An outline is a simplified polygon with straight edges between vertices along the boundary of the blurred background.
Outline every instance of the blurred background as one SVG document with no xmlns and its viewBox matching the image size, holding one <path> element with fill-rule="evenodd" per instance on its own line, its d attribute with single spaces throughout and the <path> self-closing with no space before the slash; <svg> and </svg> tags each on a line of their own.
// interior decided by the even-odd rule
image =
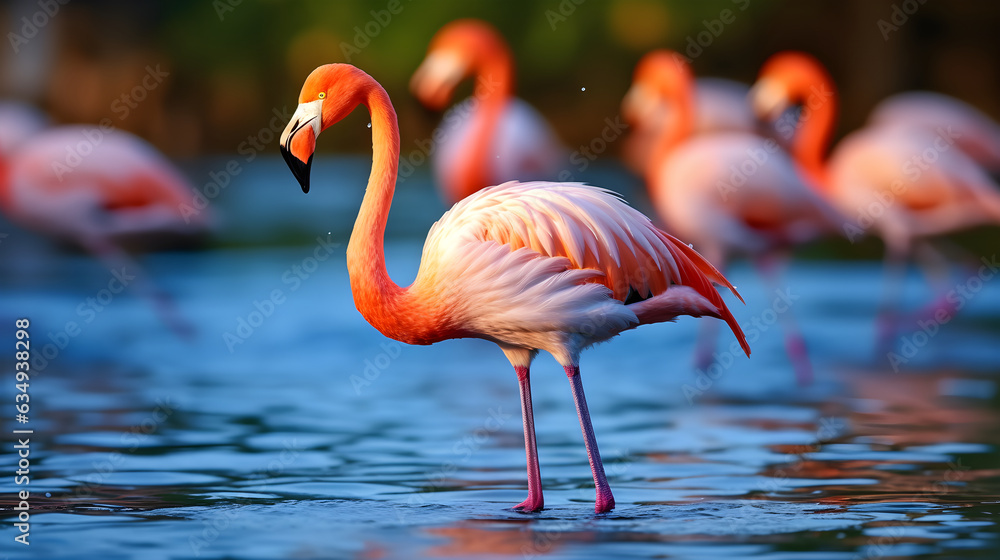
<svg viewBox="0 0 1000 560">
<path fill-rule="evenodd" d="M 365 69 L 384 85 L 398 108 L 403 146 L 428 136 L 438 120 L 425 114 L 405 88 L 436 30 L 459 17 L 480 17 L 494 24 L 508 41 L 516 57 L 518 93 L 547 116 L 568 146 L 588 143 L 600 130 L 604 116 L 616 116 L 636 62 L 649 49 L 664 47 L 686 52 L 697 75 L 727 77 L 751 84 L 764 60 L 778 50 L 797 49 L 813 53 L 829 68 L 842 94 L 841 134 L 858 127 L 876 102 L 893 93 L 915 89 L 935 90 L 964 99 L 995 118 L 1000 117 L 1000 72 L 995 53 L 1000 52 L 1000 6 L 988 0 L 921 1 L 865 0 L 703 0 L 535 1 L 485 2 L 400 0 L 401 11 L 373 38 L 357 37 L 386 1 L 201 1 L 141 2 L 94 0 L 68 2 L 58 8 L 66 17 L 55 17 L 17 50 L 3 49 L 1 95 L 38 103 L 59 123 L 92 122 L 111 117 L 117 126 L 143 136 L 170 155 L 180 157 L 229 152 L 265 124 L 272 109 L 293 106 L 304 77 L 320 63 L 349 62 Z M 151 63 L 170 75 L 124 119 L 111 108 L 114 101 L 141 81 Z M 0 13 L 1 28 L 18 32 L 39 8 L 37 0 L 6 0 Z M 332 135 L 319 145 L 321 152 L 361 151 L 367 145 L 348 135 Z M 733 10 L 735 19 L 709 40 L 697 34 L 713 29 L 725 9 Z"/>
<path fill-rule="evenodd" d="M 791 48 L 811 52 L 829 67 L 842 99 L 837 138 L 863 125 L 872 106 L 890 94 L 917 88 L 947 93 L 1000 120 L 1000 3 L 993 0 L 434 0 L 159 0 L 1 0 L 0 100 L 35 104 L 56 124 L 109 122 L 148 141 L 177 164 L 193 189 L 207 195 L 215 226 L 196 251 L 151 253 L 137 258 L 194 329 L 186 338 L 173 333 L 138 289 L 115 296 L 98 311 L 88 303 L 110 286 L 108 265 L 0 218 L 0 344 L 7 347 L 15 317 L 28 316 L 40 347 L 33 368 L 33 557 L 52 558 L 269 558 L 566 557 L 693 557 L 827 558 L 926 557 L 996 558 L 1000 509 L 1000 293 L 995 280 L 978 282 L 960 314 L 931 333 L 915 327 L 901 337 L 895 364 L 874 350 L 875 314 L 882 300 L 881 241 L 833 239 L 801 248 L 780 286 L 790 291 L 817 377 L 808 387 L 795 384 L 779 327 L 779 300 L 748 264 L 737 261 L 727 273 L 748 301 L 745 307 L 726 294 L 740 323 L 757 329 L 752 361 L 720 351 L 724 370 L 703 371 L 690 366 L 698 325 L 692 318 L 630 332 L 585 354 L 588 397 L 620 508 L 607 518 L 592 516 L 593 488 L 570 394 L 555 363 L 543 356 L 532 375 L 547 510 L 535 517 L 506 510 L 524 497 L 524 458 L 515 379 L 501 353 L 484 341 L 447 342 L 427 348 L 396 345 L 371 328 L 354 309 L 343 254 L 371 165 L 368 115 L 359 110 L 319 139 L 311 194 L 304 196 L 278 153 L 278 136 L 294 110 L 303 80 L 320 63 L 349 62 L 369 72 L 388 90 L 398 114 L 404 155 L 430 136 L 442 117 L 423 109 L 406 87 L 436 30 L 453 19 L 476 16 L 495 25 L 514 50 L 517 94 L 544 114 L 570 151 L 589 145 L 618 114 L 637 60 L 650 49 L 668 47 L 689 56 L 695 74 L 752 82 L 770 54 Z M 445 211 L 426 161 L 398 188 L 387 231 L 388 270 L 400 285 L 414 277 L 426 229 Z M 652 213 L 643 184 L 618 159 L 625 142 L 615 140 L 585 168 L 566 160 L 575 179 L 621 191 L 633 205 Z M 951 237 L 971 255 L 995 258 L 998 229 L 982 227 Z M 912 270 L 900 288 L 900 305 L 914 310 L 932 299 L 932 288 Z M 13 487 L 4 475 L 0 513 L 9 517 Z M 954 266 L 955 285 L 969 289 L 976 273 Z M 5 452 L 0 469 L 11 472 L 17 458 Z M 9 542 L 17 531 L 6 521 L 0 535 Z M 331 259 L 308 260 L 327 248 Z"/>
</svg>

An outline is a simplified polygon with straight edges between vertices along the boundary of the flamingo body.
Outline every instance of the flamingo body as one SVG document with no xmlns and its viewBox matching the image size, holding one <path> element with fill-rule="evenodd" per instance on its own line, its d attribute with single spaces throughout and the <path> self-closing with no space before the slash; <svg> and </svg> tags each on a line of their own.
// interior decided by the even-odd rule
<svg viewBox="0 0 1000 560">
<path fill-rule="evenodd" d="M 558 174 L 565 152 L 551 127 L 532 106 L 517 98 L 511 98 L 506 104 L 497 122 L 489 148 L 482 162 L 487 184 L 496 184 L 513 179 L 530 179 L 553 178 Z M 441 139 L 435 149 L 433 160 L 436 181 L 449 201 L 458 201 L 475 192 L 475 188 L 467 185 L 463 173 L 468 159 L 477 157 L 472 151 L 472 139 L 476 132 L 479 115 L 469 113 L 473 100 L 471 98 L 447 110 L 435 135 Z"/>
<path fill-rule="evenodd" d="M 870 126 L 900 128 L 906 130 L 920 129 L 932 133 L 940 129 L 950 129 L 959 147 L 981 165 L 993 171 L 1000 172 L 1000 126 L 983 112 L 964 102 L 943 94 L 924 91 L 914 91 L 894 95 L 880 102 L 870 113 L 868 121 Z"/>
<path fill-rule="evenodd" d="M 608 191 L 578 184 L 511 182 L 481 190 L 458 203 L 430 229 L 415 282 L 404 289 L 388 277 L 382 243 L 397 174 L 399 138 L 395 112 L 384 89 L 371 77 L 349 64 L 332 64 L 318 67 L 303 84 L 298 107 L 280 139 L 282 155 L 305 191 L 317 135 L 363 103 L 371 113 L 374 150 L 371 176 L 347 250 L 347 263 L 355 305 L 367 321 L 385 335 L 407 343 L 428 344 L 452 338 L 474 337 L 496 342 L 514 367 L 520 389 L 527 461 L 529 497 L 515 508 L 535 512 L 543 507 L 530 392 L 530 364 L 540 350 L 550 352 L 560 363 L 570 381 L 596 489 L 595 512 L 608 512 L 615 504 L 603 468 L 582 385 L 578 360 L 582 349 L 640 325 L 671 320 L 680 315 L 713 316 L 725 319 L 748 354 L 746 339 L 712 283 L 733 287 L 697 252 L 653 226 L 647 218 Z"/>
<path fill-rule="evenodd" d="M 659 164 L 651 186 L 651 196 L 659 216 L 681 235 L 701 244 L 709 254 L 739 253 L 753 255 L 812 240 L 840 224 L 838 215 L 815 193 L 798 171 L 790 156 L 770 141 L 755 135 L 742 133 L 727 133 L 693 138 L 677 147 Z"/>
<path fill-rule="evenodd" d="M 33 136 L 8 155 L 6 185 L 0 188 L 0 198 L 11 217 L 27 227 L 77 243 L 87 239 L 106 239 L 157 234 L 182 234 L 200 232 L 207 224 L 206 214 L 185 221 L 182 211 L 184 205 L 191 206 L 192 196 L 189 184 L 155 149 L 141 139 L 123 131 L 84 126 L 63 126 L 44 131 Z"/>
<path fill-rule="evenodd" d="M 1000 223 L 1000 193 L 989 176 L 973 159 L 944 135 L 925 131 L 891 127 L 860 129 L 841 140 L 829 160 L 829 188 L 832 199 L 845 213 L 869 217 L 887 243 L 906 245 L 913 238 L 933 236 L 985 223 Z M 870 212 L 871 204 L 882 204 L 884 211 Z"/>
</svg>

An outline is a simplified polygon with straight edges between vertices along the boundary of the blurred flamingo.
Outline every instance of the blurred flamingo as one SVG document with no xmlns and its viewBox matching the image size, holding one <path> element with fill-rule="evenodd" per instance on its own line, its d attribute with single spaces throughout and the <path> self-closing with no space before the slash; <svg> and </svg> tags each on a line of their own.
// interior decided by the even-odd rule
<svg viewBox="0 0 1000 560">
<path fill-rule="evenodd" d="M 447 24 L 434 36 L 424 60 L 412 77 L 410 87 L 415 96 L 430 109 L 441 110 L 449 103 L 459 83 L 469 76 L 474 80 L 474 96 L 452 108 L 433 135 L 432 156 L 437 183 L 448 203 L 455 203 L 486 186 L 509 180 L 551 179 L 558 173 L 567 153 L 550 127 L 536 110 L 522 100 L 513 97 L 514 70 L 511 52 L 498 31 L 485 22 L 473 19 L 462 19 Z"/>
<path fill-rule="evenodd" d="M 749 86 L 743 83 L 723 78 L 704 77 L 695 79 L 694 94 L 694 116 L 691 133 L 695 135 L 718 132 L 734 131 L 752 133 L 757 132 L 758 124 L 748 101 Z M 657 141 L 660 136 L 663 122 L 668 119 L 666 113 L 670 108 L 662 104 L 657 109 L 656 113 L 641 121 L 633 123 L 623 148 L 623 158 L 630 169 L 639 174 L 644 174 Z"/>
<path fill-rule="evenodd" d="M 363 104 L 371 113 L 374 154 L 371 175 L 346 254 L 355 305 L 367 321 L 386 336 L 409 344 L 429 344 L 453 338 L 480 338 L 496 342 L 512 364 L 519 379 L 530 495 L 515 508 L 535 512 L 543 507 L 529 383 L 529 366 L 540 349 L 551 353 L 563 367 L 571 385 L 597 492 L 595 511 L 604 513 L 614 508 L 614 499 L 604 473 L 581 381 L 579 357 L 583 349 L 640 325 L 668 321 L 682 315 L 724 318 L 749 355 L 745 337 L 712 282 L 734 289 L 712 265 L 689 247 L 655 227 L 642 215 L 609 191 L 579 184 L 510 182 L 484 189 L 454 205 L 429 231 L 416 279 L 409 287 L 399 287 L 388 277 L 383 250 L 384 231 L 397 177 L 399 142 L 396 114 L 384 89 L 368 74 L 347 64 L 329 64 L 315 69 L 303 84 L 297 109 L 280 138 L 281 153 L 306 193 L 309 189 L 309 172 L 318 134 Z"/>
<path fill-rule="evenodd" d="M 880 316 L 879 348 L 883 349 L 895 332 L 895 313 L 901 278 L 910 257 L 919 256 L 930 281 L 934 284 L 934 265 L 945 259 L 927 238 L 982 224 L 1000 222 L 1000 193 L 998 187 L 981 167 L 959 147 L 957 133 L 946 126 L 935 130 L 897 126 L 865 127 L 846 136 L 827 159 L 826 154 L 836 121 L 837 97 L 833 80 L 820 62 L 808 54 L 797 52 L 783 52 L 773 56 L 765 63 L 752 93 L 753 104 L 758 116 L 773 121 L 795 104 L 805 107 L 792 139 L 792 152 L 824 194 L 849 217 L 857 219 L 842 226 L 851 241 L 872 229 L 880 235 L 886 246 L 886 296 Z M 955 312 L 954 303 L 941 296 L 930 308 L 930 315 Z M 943 285 L 939 290 L 945 295 L 948 287 Z"/>
<path fill-rule="evenodd" d="M 132 285 L 140 293 L 151 298 L 167 325 L 182 335 L 190 335 L 191 329 L 178 315 L 168 296 L 156 288 L 123 247 L 140 243 L 160 243 L 167 238 L 177 239 L 203 233 L 209 225 L 209 213 L 194 209 L 191 187 L 178 171 L 150 145 L 129 133 L 107 127 L 85 126 L 60 126 L 39 132 L 16 144 L 10 152 L 0 154 L 0 209 L 20 225 L 61 241 L 78 245 L 101 259 L 113 270 L 126 269 L 124 275 L 135 276 Z"/>
<path fill-rule="evenodd" d="M 33 135 L 48 126 L 48 117 L 34 106 L 18 102 L 0 102 L 0 157 L 11 152 Z"/>
<path fill-rule="evenodd" d="M 868 121 L 869 126 L 888 127 L 899 127 L 905 129 L 918 128 L 935 133 L 940 129 L 951 129 L 957 145 L 980 165 L 993 172 L 1000 172 L 1000 125 L 978 109 L 962 101 L 940 93 L 921 91 L 912 91 L 894 95 L 880 102 L 870 113 Z"/>
<path fill-rule="evenodd" d="M 662 220 L 686 239 L 691 240 L 710 261 L 721 267 L 735 254 L 745 254 L 753 258 L 771 288 L 777 289 L 776 265 L 782 262 L 782 253 L 790 247 L 836 229 L 841 222 L 840 218 L 804 180 L 793 161 L 775 142 L 747 132 L 721 132 L 692 136 L 694 114 L 692 103 L 692 77 L 686 61 L 676 53 L 660 49 L 647 54 L 637 65 L 632 86 L 624 99 L 622 111 L 628 123 L 638 123 L 659 117 L 660 107 L 668 106 L 654 152 L 645 170 L 646 181 L 653 204 Z M 786 331 L 785 344 L 798 380 L 807 383 L 812 375 L 804 341 L 789 311 L 781 314 Z M 716 332 L 710 326 L 704 325 L 695 361 L 699 367 L 707 367 L 713 360 Z"/>
</svg>

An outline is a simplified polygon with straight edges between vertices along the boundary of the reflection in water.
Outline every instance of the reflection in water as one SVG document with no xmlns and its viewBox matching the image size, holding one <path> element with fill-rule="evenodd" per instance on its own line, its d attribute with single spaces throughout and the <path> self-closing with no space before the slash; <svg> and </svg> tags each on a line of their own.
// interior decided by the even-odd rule
<svg viewBox="0 0 1000 560">
<path fill-rule="evenodd" d="M 547 510 L 527 516 L 505 508 L 524 497 L 524 469 L 516 384 L 499 351 L 472 340 L 435 346 L 392 348 L 353 311 L 342 253 L 325 262 L 292 292 L 281 275 L 313 251 L 303 248 L 151 256 L 147 264 L 198 327 L 197 339 L 187 343 L 169 335 L 137 298 L 118 298 L 32 378 L 32 403 L 37 407 L 32 444 L 32 552 L 46 558 L 189 557 L 287 558 L 546 557 L 805 557 L 804 551 L 822 551 L 822 558 L 992 557 L 998 546 L 995 520 L 1000 513 L 1000 415 L 995 376 L 997 325 L 954 321 L 913 362 L 941 353 L 969 357 L 946 370 L 890 372 L 837 364 L 868 362 L 869 333 L 875 299 L 837 289 L 846 276 L 878 293 L 881 271 L 874 265 L 840 267 L 838 277 L 803 266 L 790 269 L 787 279 L 804 295 L 795 313 L 805 327 L 836 329 L 835 336 L 814 336 L 818 382 L 804 390 L 790 385 L 779 333 L 767 333 L 754 345 L 754 359 L 736 363 L 691 402 L 683 390 L 695 377 L 677 358 L 690 355 L 693 323 L 630 333 L 592 352 L 587 392 L 619 508 L 605 517 L 591 514 L 592 482 L 565 379 L 553 364 L 541 360 L 533 389 Z M 107 278 L 86 259 L 62 257 L 12 264 L 0 259 L 0 272 L 16 286 L 0 293 L 4 317 L 30 307 L 39 338 L 76 318 L 74 308 Z M 229 348 L 222 339 L 275 288 L 285 288 L 286 300 L 239 345 Z M 405 282 L 417 268 L 413 241 L 395 241 L 386 247 L 391 272 Z M 1000 299 L 983 290 L 975 316 L 1000 316 Z M 0 502 L 9 521 L 14 486 L 4 477 Z M 736 268 L 734 282 L 754 294 L 753 275 Z M 0 469 L 11 473 L 15 457 L 2 454 Z M 741 321 L 757 312 L 750 296 Z M 17 530 L 5 522 L 2 539 Z"/>
</svg>

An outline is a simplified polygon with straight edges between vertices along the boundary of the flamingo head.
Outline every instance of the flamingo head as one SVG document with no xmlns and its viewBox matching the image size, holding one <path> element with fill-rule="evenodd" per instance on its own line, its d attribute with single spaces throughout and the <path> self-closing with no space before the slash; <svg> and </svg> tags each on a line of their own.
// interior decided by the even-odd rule
<svg viewBox="0 0 1000 560">
<path fill-rule="evenodd" d="M 411 78 L 410 89 L 422 104 L 433 110 L 441 110 L 450 102 L 459 83 L 478 72 L 509 72 L 511 56 L 507 46 L 495 28 L 485 22 L 473 19 L 463 19 L 446 24 L 433 38 L 423 61 Z M 494 70 L 490 65 L 500 65 Z"/>
<path fill-rule="evenodd" d="M 363 101 L 361 83 L 373 80 L 360 69 L 348 64 L 328 64 L 316 68 L 307 78 L 300 93 L 298 106 L 280 137 L 279 142 L 281 154 L 304 191 L 309 192 L 309 175 L 317 138 L 322 131 L 344 118 Z"/>
<path fill-rule="evenodd" d="M 673 110 L 681 111 L 689 109 L 693 80 L 689 66 L 685 58 L 677 52 L 661 49 L 648 53 L 639 62 L 634 73 L 632 85 L 623 100 L 621 111 L 626 121 L 633 125 L 662 122 L 666 114 Z"/>
<path fill-rule="evenodd" d="M 775 54 L 766 61 L 749 95 L 751 105 L 757 117 L 763 120 L 773 122 L 794 106 L 810 103 L 809 96 L 815 93 L 833 95 L 817 90 L 818 84 L 832 84 L 832 80 L 823 65 L 813 56 L 802 52 L 786 51 Z"/>
</svg>

